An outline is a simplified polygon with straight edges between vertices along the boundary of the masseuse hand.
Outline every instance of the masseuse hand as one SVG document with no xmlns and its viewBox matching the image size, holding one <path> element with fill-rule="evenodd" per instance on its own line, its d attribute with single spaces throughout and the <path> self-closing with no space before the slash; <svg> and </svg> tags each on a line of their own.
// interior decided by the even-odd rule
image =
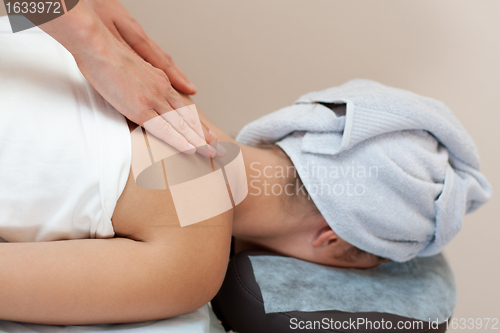
<svg viewBox="0 0 500 333">
<path fill-rule="evenodd" d="M 145 128 L 151 133 L 180 151 L 195 153 L 194 147 L 201 147 L 197 151 L 208 157 L 216 154 L 216 150 L 210 147 L 208 152 L 203 130 L 195 109 L 188 108 L 183 100 L 171 84 L 168 76 L 163 70 L 154 67 L 139 56 L 137 50 L 145 54 L 146 50 L 136 43 L 134 48 L 122 40 L 117 39 L 102 22 L 92 9 L 83 1 L 79 1 L 75 8 L 64 15 L 40 27 L 57 40 L 73 55 L 82 73 L 93 87 L 113 106 L 127 118 Z"/>
<path fill-rule="evenodd" d="M 179 91 L 186 94 L 196 94 L 196 89 L 172 59 L 169 54 L 162 49 L 154 40 L 149 37 L 138 23 L 118 0 L 84 0 L 94 11 L 100 18 L 103 23 L 117 40 L 135 52 L 145 60 L 155 67 L 164 71 L 167 75 L 173 87 Z"/>
</svg>

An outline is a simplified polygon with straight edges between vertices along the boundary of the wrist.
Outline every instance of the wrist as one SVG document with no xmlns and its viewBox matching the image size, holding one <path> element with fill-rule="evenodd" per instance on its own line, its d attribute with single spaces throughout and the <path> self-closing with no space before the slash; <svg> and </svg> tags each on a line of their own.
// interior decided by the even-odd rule
<svg viewBox="0 0 500 333">
<path fill-rule="evenodd" d="M 90 59 L 96 56 L 103 54 L 113 41 L 113 37 L 97 16 L 92 11 L 92 15 L 82 18 L 79 25 L 75 28 L 75 35 L 69 48 L 67 47 L 68 51 L 70 51 L 74 57 L 77 63 L 87 59 Z"/>
<path fill-rule="evenodd" d="M 84 1 L 80 1 L 71 11 L 56 19 L 39 27 L 55 39 L 69 51 L 75 58 L 77 62 L 88 57 L 99 53 L 108 42 L 107 34 L 110 34 L 98 17 L 88 5 Z"/>
</svg>

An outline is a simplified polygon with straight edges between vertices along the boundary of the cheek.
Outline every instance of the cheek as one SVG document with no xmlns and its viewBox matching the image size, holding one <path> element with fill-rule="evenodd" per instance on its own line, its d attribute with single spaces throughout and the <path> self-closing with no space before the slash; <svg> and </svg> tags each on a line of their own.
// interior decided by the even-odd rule
<svg viewBox="0 0 500 333">
<path fill-rule="evenodd" d="M 293 257 L 304 260 L 309 261 L 314 261 L 315 257 L 312 246 L 302 238 L 298 239 L 295 237 L 282 237 L 269 241 L 268 247 L 273 249 L 273 251 L 278 253 L 282 255 Z"/>
</svg>

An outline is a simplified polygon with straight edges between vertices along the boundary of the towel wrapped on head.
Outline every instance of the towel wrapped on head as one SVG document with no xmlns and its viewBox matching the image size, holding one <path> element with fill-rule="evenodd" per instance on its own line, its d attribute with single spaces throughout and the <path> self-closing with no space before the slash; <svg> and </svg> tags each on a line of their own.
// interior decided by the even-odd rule
<svg viewBox="0 0 500 333">
<path fill-rule="evenodd" d="M 243 144 L 277 143 L 290 158 L 311 198 L 330 227 L 343 239 L 364 251 L 399 262 L 407 261 L 417 256 L 430 256 L 440 252 L 461 229 L 464 215 L 476 209 L 491 197 L 491 188 L 486 179 L 479 171 L 479 160 L 476 148 L 471 138 L 449 109 L 441 102 L 403 90 L 389 87 L 369 80 L 353 80 L 341 86 L 304 95 L 293 105 L 267 115 L 245 126 L 236 139 Z M 335 112 L 325 104 L 345 105 L 345 112 Z"/>
</svg>

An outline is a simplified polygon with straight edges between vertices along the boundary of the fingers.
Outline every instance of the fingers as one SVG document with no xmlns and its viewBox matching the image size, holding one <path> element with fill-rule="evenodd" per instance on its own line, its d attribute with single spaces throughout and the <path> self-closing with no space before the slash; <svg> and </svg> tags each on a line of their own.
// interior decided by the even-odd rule
<svg viewBox="0 0 500 333">
<path fill-rule="evenodd" d="M 194 154 L 196 151 L 195 147 L 187 141 L 184 137 L 174 130 L 172 126 L 168 123 L 160 116 L 154 112 L 151 112 L 152 117 L 141 125 L 149 132 L 158 138 L 181 152 L 188 154 Z"/>
<path fill-rule="evenodd" d="M 197 90 L 196 88 L 178 68 L 178 66 L 173 62 L 174 67 L 160 66 L 159 68 L 163 67 L 162 69 L 165 71 L 171 81 L 173 86 L 178 90 L 183 93 L 188 95 L 192 95 L 196 94 Z"/>
<path fill-rule="evenodd" d="M 204 134 L 202 125 L 200 120 L 198 114 L 196 107 L 193 103 L 192 105 L 191 105 L 176 109 L 176 110 L 179 114 L 186 122 L 197 134 L 199 136 L 208 142 L 205 135 Z"/>
<path fill-rule="evenodd" d="M 149 37 L 138 23 L 132 19 L 128 19 L 130 20 L 116 21 L 114 25 L 125 42 L 140 56 L 155 67 L 160 69 L 165 72 L 173 86 L 178 90 L 187 94 L 196 94 L 196 89 L 172 59 L 169 54 L 164 51 L 156 42 Z"/>
<path fill-rule="evenodd" d="M 180 116 L 176 109 L 168 112 L 162 113 L 161 116 L 167 123 L 171 125 L 173 129 L 183 137 L 192 145 L 196 148 L 197 152 L 206 157 L 211 158 L 215 157 L 217 153 L 216 149 L 208 145 L 203 138 L 198 135 L 187 123 L 184 118 Z"/>
<path fill-rule="evenodd" d="M 161 48 L 155 41 L 148 37 L 147 38 L 147 47 L 150 51 L 150 54 L 155 54 L 154 58 L 146 60 L 152 63 L 152 65 L 164 71 L 168 77 L 173 86 L 178 90 L 183 93 L 188 94 L 195 94 L 197 91 L 195 86 L 189 81 L 187 77 L 173 60 L 170 55 Z"/>
<path fill-rule="evenodd" d="M 155 110 L 179 133 L 186 138 L 187 141 L 196 147 L 199 153 L 207 157 L 216 157 L 216 148 L 207 147 L 207 145 L 196 107 L 194 104 L 187 106 L 181 96 L 171 86 L 165 73 L 160 70 L 156 69 L 159 75 L 163 77 L 163 89 L 161 89 L 160 93 L 164 93 L 165 100 L 160 99 L 160 103 L 154 106 Z"/>
<path fill-rule="evenodd" d="M 217 150 L 217 157 L 224 157 L 226 154 L 226 149 L 221 145 L 217 142 L 217 137 L 215 133 L 211 131 L 205 123 L 201 122 L 204 133 L 207 143 L 211 146 Z"/>
<path fill-rule="evenodd" d="M 205 138 L 206 142 L 210 144 L 215 143 L 217 143 L 217 137 L 208 127 L 204 126 L 203 127 L 203 131 Z"/>
<path fill-rule="evenodd" d="M 196 94 L 197 90 L 195 86 L 190 82 L 185 74 L 181 70 L 178 66 L 172 59 L 169 54 L 162 50 L 160 46 L 155 43 L 157 48 L 160 50 L 163 55 L 163 58 L 158 58 L 157 66 L 165 72 L 176 89 L 183 93 L 190 95 Z"/>
<path fill-rule="evenodd" d="M 140 120 L 130 116 L 130 120 L 137 123 L 146 129 L 150 133 L 179 151 L 188 154 L 193 154 L 197 152 L 208 158 L 212 158 L 216 156 L 217 152 L 216 148 L 209 146 L 203 137 L 200 137 L 187 123 L 184 118 L 165 101 L 161 104 L 147 111 L 136 115 Z"/>
<path fill-rule="evenodd" d="M 191 153 L 196 151 L 208 158 L 215 157 L 217 153 L 216 149 L 208 146 L 205 140 L 201 125 L 196 109 L 194 105 L 187 106 L 183 99 L 171 85 L 165 73 L 140 59 L 137 59 L 146 67 L 139 73 L 147 75 L 143 79 L 147 80 L 146 91 L 135 100 L 139 104 L 127 113 L 127 117 L 132 121 L 137 123 L 145 128 L 152 134 L 181 152 Z"/>
</svg>

